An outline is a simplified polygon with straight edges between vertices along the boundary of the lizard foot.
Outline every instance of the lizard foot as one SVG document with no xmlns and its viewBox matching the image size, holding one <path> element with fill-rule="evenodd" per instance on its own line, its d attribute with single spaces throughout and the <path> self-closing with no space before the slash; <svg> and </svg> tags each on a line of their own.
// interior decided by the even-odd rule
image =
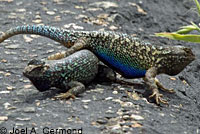
<svg viewBox="0 0 200 134">
<path fill-rule="evenodd" d="M 70 98 L 75 99 L 75 95 L 71 94 L 73 93 L 67 92 L 66 93 L 62 93 L 58 95 L 55 96 L 56 99 L 69 99 Z"/>
<path fill-rule="evenodd" d="M 155 98 L 157 104 L 160 104 L 160 102 L 164 104 L 167 104 L 168 106 L 168 104 L 167 100 L 166 100 L 162 98 L 163 96 L 163 95 L 159 93 L 158 89 L 154 89 L 152 95 L 149 96 L 149 98 Z"/>
<path fill-rule="evenodd" d="M 171 88 L 171 89 L 166 88 L 161 84 L 157 78 L 155 78 L 156 85 L 159 86 L 157 87 L 164 91 L 170 93 L 175 93 L 174 89 Z"/>
</svg>

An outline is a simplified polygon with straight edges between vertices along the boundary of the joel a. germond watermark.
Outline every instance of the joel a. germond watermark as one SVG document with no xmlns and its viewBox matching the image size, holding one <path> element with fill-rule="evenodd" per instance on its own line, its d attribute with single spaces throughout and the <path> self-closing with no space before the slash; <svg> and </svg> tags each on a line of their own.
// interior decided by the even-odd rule
<svg viewBox="0 0 200 134">
<path fill-rule="evenodd" d="M 31 128 L 15 128 L 14 126 L 12 130 L 7 130 L 7 128 L 5 127 L 1 127 L 0 130 L 0 134 L 42 134 L 40 133 L 45 134 L 82 134 L 83 132 L 82 128 L 75 129 L 69 128 L 67 129 L 63 128 L 59 128 L 53 129 L 55 128 L 44 127 L 44 128 L 40 130 L 33 127 Z"/>
</svg>

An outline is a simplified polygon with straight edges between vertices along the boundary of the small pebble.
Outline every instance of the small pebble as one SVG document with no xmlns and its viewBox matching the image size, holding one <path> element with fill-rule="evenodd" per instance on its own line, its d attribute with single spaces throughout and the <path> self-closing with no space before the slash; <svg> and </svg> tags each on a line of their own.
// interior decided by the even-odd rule
<svg viewBox="0 0 200 134">
<path fill-rule="evenodd" d="M 82 100 L 83 103 L 87 103 L 91 102 L 91 100 Z"/>
<path fill-rule="evenodd" d="M 34 107 L 27 107 L 22 110 L 26 113 L 35 113 L 35 111 L 36 111 Z"/>
<path fill-rule="evenodd" d="M 107 124 L 109 122 L 107 120 L 103 118 L 99 118 L 96 122 L 100 124 Z"/>
<path fill-rule="evenodd" d="M 112 97 L 109 97 L 105 98 L 105 100 L 112 100 L 114 98 Z"/>
<path fill-rule="evenodd" d="M 115 94 L 118 94 L 118 91 L 114 91 L 111 93 Z"/>
</svg>

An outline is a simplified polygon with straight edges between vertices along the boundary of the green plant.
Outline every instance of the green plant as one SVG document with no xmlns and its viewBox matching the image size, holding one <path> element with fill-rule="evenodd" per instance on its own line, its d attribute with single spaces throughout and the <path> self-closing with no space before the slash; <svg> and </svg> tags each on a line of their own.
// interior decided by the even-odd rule
<svg viewBox="0 0 200 134">
<path fill-rule="evenodd" d="M 192 21 L 190 25 L 180 27 L 178 31 L 170 33 L 166 32 L 159 33 L 155 33 L 156 36 L 165 37 L 171 39 L 186 41 L 190 42 L 199 43 L 200 43 L 200 35 L 194 34 L 189 34 L 190 32 L 195 30 L 199 32 L 200 34 L 200 27 L 194 23 Z M 198 11 L 199 16 L 200 14 L 200 5 L 198 1 L 199 0 L 194 0 L 195 3 Z"/>
</svg>

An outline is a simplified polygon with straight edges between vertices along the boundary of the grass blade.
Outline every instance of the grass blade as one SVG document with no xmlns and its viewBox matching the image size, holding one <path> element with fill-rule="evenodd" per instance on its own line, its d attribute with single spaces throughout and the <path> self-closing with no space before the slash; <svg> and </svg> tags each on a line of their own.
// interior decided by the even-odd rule
<svg viewBox="0 0 200 134">
<path fill-rule="evenodd" d="M 180 40 L 190 42 L 196 43 L 200 43 L 200 35 L 196 35 L 190 34 L 185 35 L 174 33 L 155 33 L 156 36 L 170 38 L 168 39 Z"/>
<path fill-rule="evenodd" d="M 199 0 L 194 0 L 196 4 L 199 15 L 200 15 L 200 5 L 198 1 Z"/>
</svg>

